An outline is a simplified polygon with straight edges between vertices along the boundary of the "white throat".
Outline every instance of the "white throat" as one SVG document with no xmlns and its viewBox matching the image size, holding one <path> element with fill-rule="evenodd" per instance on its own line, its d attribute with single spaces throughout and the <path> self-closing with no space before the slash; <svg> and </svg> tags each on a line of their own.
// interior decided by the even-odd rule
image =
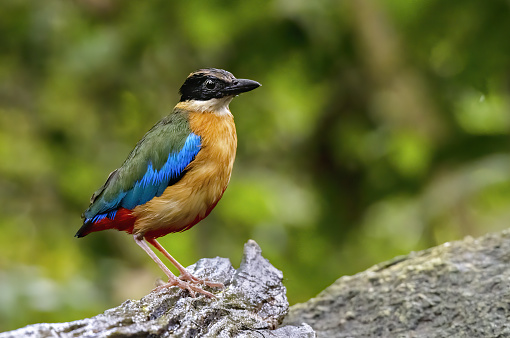
<svg viewBox="0 0 510 338">
<path fill-rule="evenodd" d="M 199 112 L 212 112 L 218 115 L 231 115 L 229 108 L 229 104 L 232 100 L 234 96 L 228 96 L 221 98 L 217 99 L 215 98 L 204 101 L 198 100 L 191 100 L 186 104 L 191 110 Z"/>
</svg>

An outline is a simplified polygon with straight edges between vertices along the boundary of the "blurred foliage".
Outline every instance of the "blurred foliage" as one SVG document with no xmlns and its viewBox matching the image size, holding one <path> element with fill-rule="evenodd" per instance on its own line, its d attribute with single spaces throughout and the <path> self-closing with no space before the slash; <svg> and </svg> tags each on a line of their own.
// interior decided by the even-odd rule
<svg viewBox="0 0 510 338">
<path fill-rule="evenodd" d="M 141 136 L 178 101 L 178 88 L 190 71 L 205 67 L 225 68 L 239 77 L 256 79 L 264 86 L 233 101 L 231 105 L 238 126 L 239 150 L 230 187 L 212 215 L 190 231 L 165 237 L 161 242 L 185 266 L 203 257 L 224 256 L 239 264 L 243 244 L 251 237 L 261 245 L 264 255 L 283 272 L 291 304 L 309 299 L 344 274 L 353 274 L 383 260 L 468 235 L 476 236 L 507 227 L 510 219 L 509 88 L 510 62 L 510 5 L 508 1 L 371 0 L 169 1 L 72 0 L 3 0 L 0 13 L 0 311 L 0 331 L 43 321 L 67 321 L 94 315 L 129 298 L 138 298 L 149 292 L 161 271 L 127 235 L 113 231 L 97 233 L 80 240 L 72 237 L 81 224 L 80 214 L 87 206 L 90 195 L 103 183 L 109 172 L 118 167 Z"/>
</svg>

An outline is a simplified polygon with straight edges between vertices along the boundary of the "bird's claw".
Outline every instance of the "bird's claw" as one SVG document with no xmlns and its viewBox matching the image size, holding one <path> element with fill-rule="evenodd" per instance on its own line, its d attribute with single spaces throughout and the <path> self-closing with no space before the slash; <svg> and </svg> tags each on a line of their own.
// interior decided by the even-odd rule
<svg viewBox="0 0 510 338">
<path fill-rule="evenodd" d="M 224 289 L 224 284 L 222 283 L 209 281 L 207 280 L 198 278 L 188 272 L 184 273 L 182 273 L 179 277 L 180 280 L 186 282 L 193 284 L 195 284 L 204 285 L 209 287 L 216 288 Z"/>
<path fill-rule="evenodd" d="M 154 291 L 159 291 L 165 288 L 170 288 L 168 287 L 176 286 L 183 290 L 187 290 L 194 299 L 196 297 L 196 293 L 200 293 L 205 295 L 210 298 L 217 298 L 214 294 L 204 290 L 195 284 L 203 284 L 207 286 L 218 287 L 223 288 L 223 284 L 219 283 L 210 282 L 196 278 L 190 274 L 190 275 L 194 279 L 188 280 L 180 278 L 173 279 L 169 279 L 168 283 L 159 286 L 154 289 Z"/>
</svg>

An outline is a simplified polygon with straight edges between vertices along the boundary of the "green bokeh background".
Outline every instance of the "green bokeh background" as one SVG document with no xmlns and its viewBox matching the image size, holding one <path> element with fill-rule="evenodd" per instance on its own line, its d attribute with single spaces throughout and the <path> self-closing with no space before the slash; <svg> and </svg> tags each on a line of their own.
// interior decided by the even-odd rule
<svg viewBox="0 0 510 338">
<path fill-rule="evenodd" d="M 205 67 L 225 68 L 237 76 L 257 80 L 264 86 L 231 102 L 238 130 L 238 155 L 229 188 L 212 214 L 192 230 L 160 239 L 162 244 L 185 266 L 203 257 L 226 256 L 238 267 L 243 245 L 250 237 L 259 243 L 265 256 L 283 272 L 291 305 L 311 298 L 342 275 L 353 274 L 385 259 L 467 236 L 476 236 L 508 227 L 510 216 L 510 113 L 509 108 L 510 62 L 510 5 L 509 1 L 442 0 L 344 0 L 198 1 L 44 0 L 3 0 L 0 9 L 0 332 L 41 321 L 68 321 L 95 315 L 130 298 L 140 298 L 150 291 L 161 272 L 128 235 L 109 230 L 79 239 L 73 238 L 91 194 L 103 183 L 109 172 L 118 167 L 141 136 L 177 103 L 179 86 L 191 71 Z"/>
</svg>

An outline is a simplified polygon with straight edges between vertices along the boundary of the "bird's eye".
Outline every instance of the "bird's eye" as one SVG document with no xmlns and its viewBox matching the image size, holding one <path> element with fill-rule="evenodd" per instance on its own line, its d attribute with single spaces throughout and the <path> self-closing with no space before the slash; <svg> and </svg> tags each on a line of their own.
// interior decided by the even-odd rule
<svg viewBox="0 0 510 338">
<path fill-rule="evenodd" d="M 216 83 L 214 81 L 210 80 L 206 80 L 205 83 L 205 87 L 210 90 L 214 89 L 216 87 Z"/>
</svg>

